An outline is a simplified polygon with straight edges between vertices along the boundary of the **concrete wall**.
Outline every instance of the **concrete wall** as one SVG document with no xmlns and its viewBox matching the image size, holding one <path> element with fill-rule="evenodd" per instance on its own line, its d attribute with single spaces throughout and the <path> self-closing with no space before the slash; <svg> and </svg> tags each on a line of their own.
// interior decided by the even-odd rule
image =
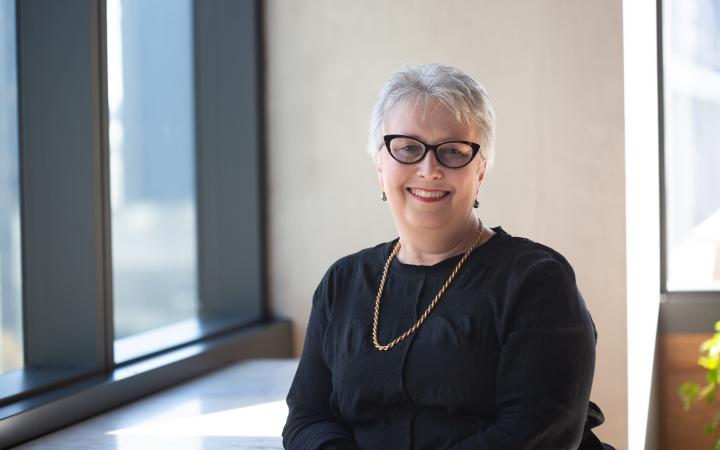
<svg viewBox="0 0 720 450">
<path fill-rule="evenodd" d="M 265 3 L 270 242 L 270 295 L 273 312 L 294 320 L 296 352 L 301 348 L 313 290 L 330 264 L 343 255 L 396 237 L 387 204 L 380 202 L 376 176 L 369 156 L 364 151 L 369 113 L 378 92 L 391 73 L 404 63 L 441 62 L 454 65 L 477 77 L 487 88 L 495 106 L 498 126 L 496 164 L 483 189 L 479 214 L 485 223 L 552 246 L 565 255 L 577 271 L 578 282 L 599 330 L 598 357 L 592 398 L 603 407 L 607 420 L 597 433 L 620 449 L 627 449 L 627 374 L 623 87 L 622 4 L 620 0 L 581 2 L 567 0 L 498 2 L 494 1 L 369 0 L 349 2 L 330 0 L 270 0 Z"/>
</svg>

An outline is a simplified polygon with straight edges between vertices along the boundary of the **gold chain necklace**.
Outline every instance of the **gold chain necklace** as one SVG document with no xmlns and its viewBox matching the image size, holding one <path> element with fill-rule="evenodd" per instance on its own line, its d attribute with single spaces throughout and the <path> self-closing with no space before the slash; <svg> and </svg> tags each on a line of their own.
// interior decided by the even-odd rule
<svg viewBox="0 0 720 450">
<path fill-rule="evenodd" d="M 373 343 L 375 348 L 381 351 L 387 351 L 406 338 L 415 332 L 424 322 L 441 298 L 471 253 L 478 245 L 483 232 L 483 222 L 480 220 L 478 231 L 474 241 L 464 254 L 451 273 L 449 277 L 436 295 L 428 307 L 417 320 L 414 325 L 389 343 L 384 345 L 379 343 L 378 338 L 378 331 L 381 299 L 390 265 L 392 261 L 396 256 L 401 247 L 399 239 L 395 245 L 385 264 L 376 299 L 374 311 L 373 328 Z"/>
</svg>

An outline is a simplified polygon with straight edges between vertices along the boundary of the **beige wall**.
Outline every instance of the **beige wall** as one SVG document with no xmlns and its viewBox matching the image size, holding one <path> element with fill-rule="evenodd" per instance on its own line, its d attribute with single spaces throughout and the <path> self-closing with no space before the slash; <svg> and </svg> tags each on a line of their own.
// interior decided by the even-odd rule
<svg viewBox="0 0 720 450">
<path fill-rule="evenodd" d="M 364 150 L 369 112 L 379 90 L 391 73 L 404 63 L 441 62 L 454 65 L 477 77 L 489 91 L 498 117 L 496 164 L 482 191 L 479 215 L 489 226 L 501 225 L 512 234 L 524 236 L 549 245 L 563 253 L 572 264 L 599 332 L 597 368 L 592 398 L 603 407 L 607 420 L 597 433 L 620 449 L 627 449 L 627 378 L 623 88 L 622 5 L 620 0 L 581 2 L 570 0 L 528 1 L 403 1 L 269 0 L 266 4 L 267 117 L 269 185 L 270 299 L 274 313 L 294 320 L 296 349 L 301 348 L 313 290 L 329 265 L 339 257 L 396 236 L 386 204 L 380 202 L 374 167 Z"/>
</svg>

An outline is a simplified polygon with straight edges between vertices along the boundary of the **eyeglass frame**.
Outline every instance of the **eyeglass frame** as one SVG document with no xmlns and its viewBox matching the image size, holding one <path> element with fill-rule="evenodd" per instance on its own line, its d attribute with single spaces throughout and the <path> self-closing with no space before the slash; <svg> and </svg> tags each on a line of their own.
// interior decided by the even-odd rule
<svg viewBox="0 0 720 450">
<path fill-rule="evenodd" d="M 415 164 L 421 162 L 426 157 L 428 152 L 432 151 L 437 162 L 443 166 L 452 169 L 459 169 L 464 167 L 471 163 L 479 152 L 481 146 L 477 143 L 461 140 L 455 140 L 445 141 L 434 145 L 428 144 L 417 138 L 412 136 L 393 134 L 383 136 L 385 147 L 393 159 L 399 163 L 409 165 Z M 438 158 L 437 149 L 441 146 L 450 143 L 460 143 L 468 145 L 472 148 L 472 156 L 466 163 L 460 166 L 449 166 L 442 162 L 440 158 Z M 424 152 L 420 158 L 416 161 L 412 162 L 399 161 L 390 149 L 390 142 L 396 138 L 405 138 L 414 140 L 422 144 L 424 148 Z"/>
</svg>

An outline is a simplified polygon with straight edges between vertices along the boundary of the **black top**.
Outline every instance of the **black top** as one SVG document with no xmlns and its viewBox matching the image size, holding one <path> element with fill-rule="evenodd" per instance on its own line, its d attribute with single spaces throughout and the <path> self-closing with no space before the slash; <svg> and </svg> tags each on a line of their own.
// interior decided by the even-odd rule
<svg viewBox="0 0 720 450">
<path fill-rule="evenodd" d="M 576 285 L 574 273 L 568 262 L 556 251 L 526 239 L 513 237 L 497 226 L 494 237 L 474 250 L 425 323 L 412 335 L 388 351 L 378 351 L 372 344 L 373 309 L 383 267 L 396 241 L 382 244 L 340 259 L 326 273 L 315 292 L 302 356 L 287 399 L 289 415 L 282 435 L 285 449 L 430 449 L 495 449 L 578 449 L 603 448 L 588 429 L 604 420 L 594 404 L 588 408 L 594 369 L 596 335 L 594 325 Z M 385 345 L 413 325 L 441 287 L 460 258 L 460 254 L 431 266 L 415 266 L 392 261 L 380 308 L 379 341 Z"/>
</svg>

